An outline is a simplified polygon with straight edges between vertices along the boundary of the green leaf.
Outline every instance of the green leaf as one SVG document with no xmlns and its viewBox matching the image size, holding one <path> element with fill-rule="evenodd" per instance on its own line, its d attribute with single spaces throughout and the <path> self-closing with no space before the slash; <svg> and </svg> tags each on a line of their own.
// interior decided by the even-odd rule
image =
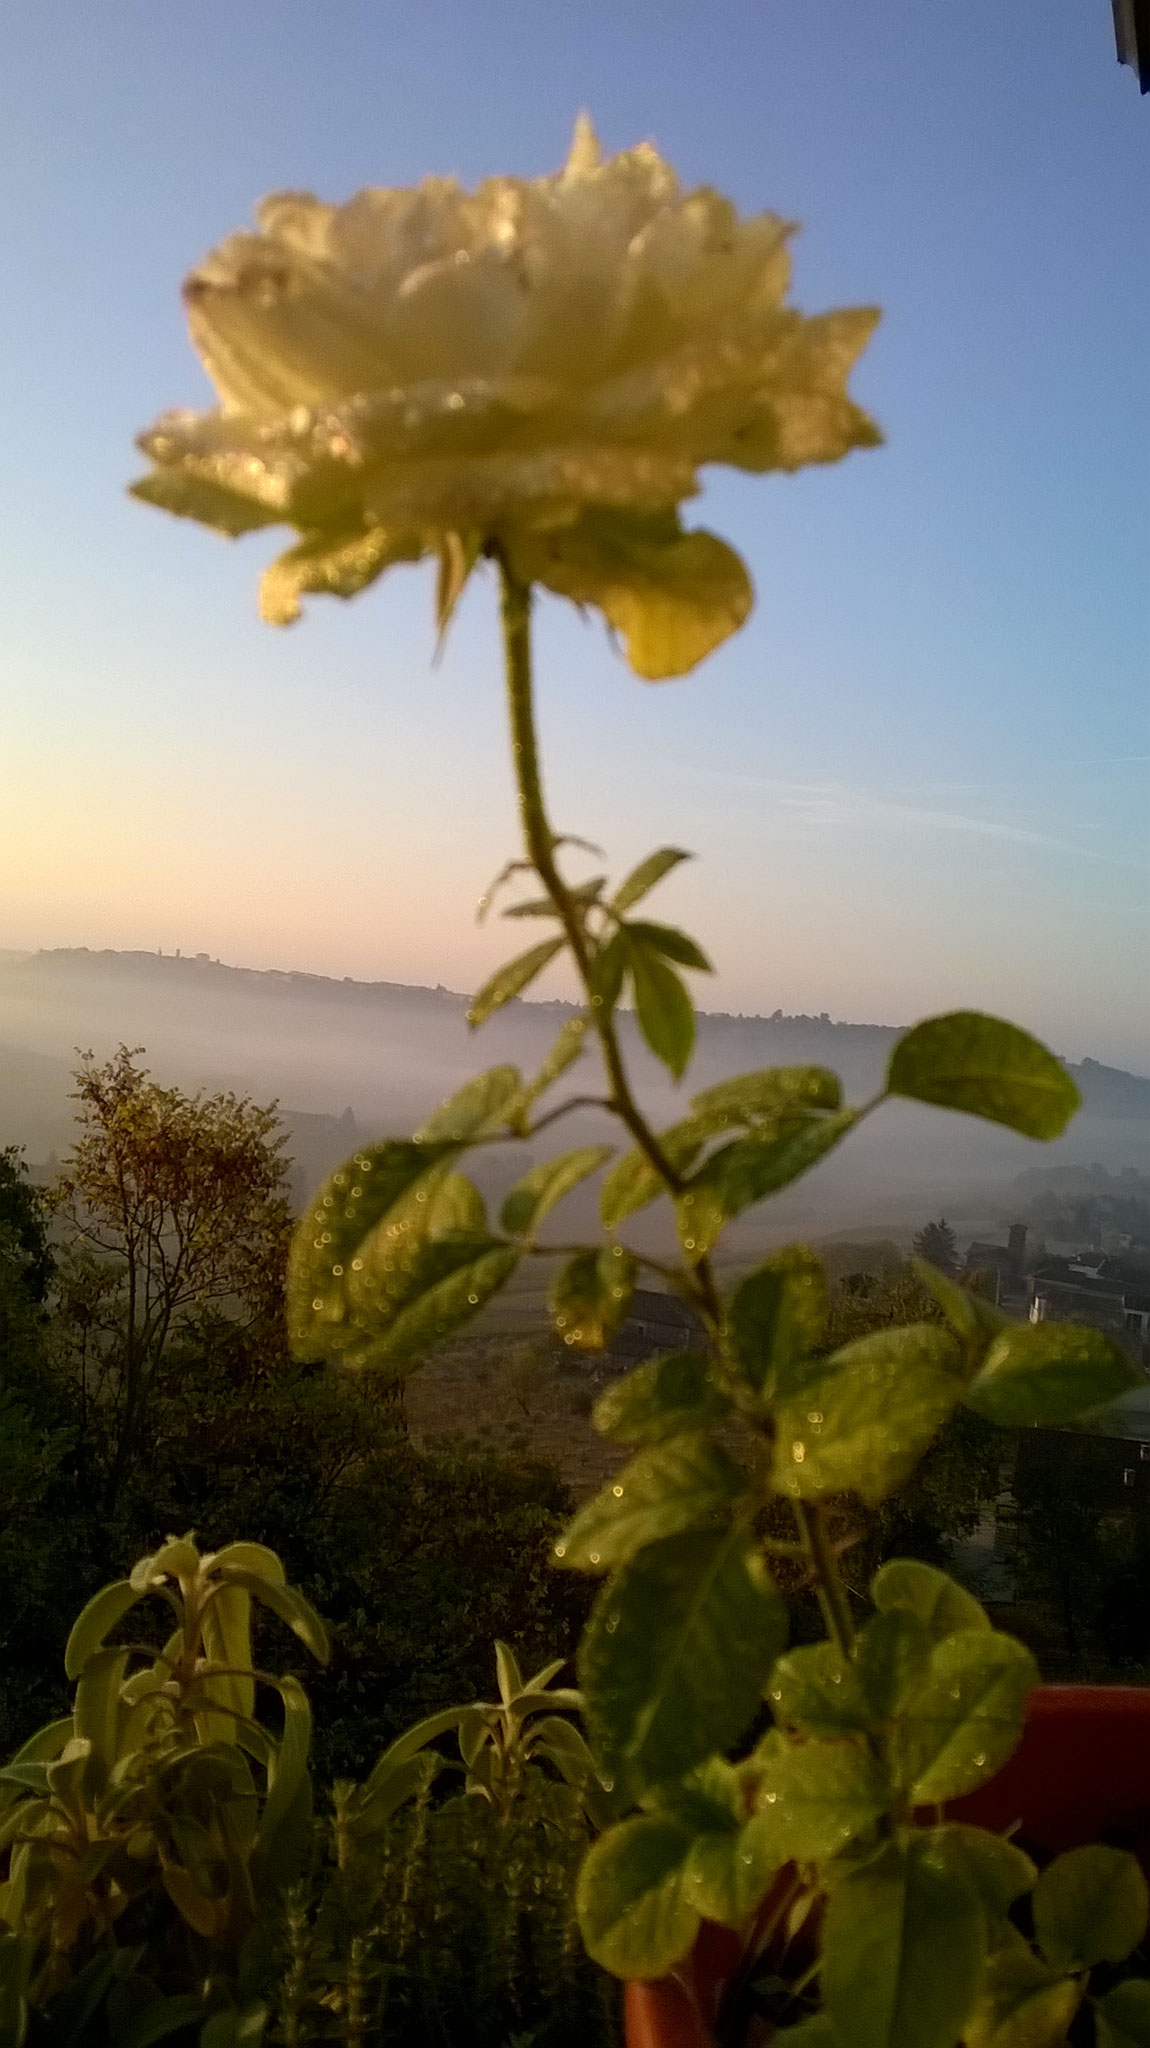
<svg viewBox="0 0 1150 2048">
<path fill-rule="evenodd" d="M 543 897 L 518 903 L 503 910 L 502 915 L 506 918 L 542 917 L 561 918 L 562 913 L 552 897 Z M 577 886 L 568 888 L 567 895 L 571 902 L 584 909 L 597 902 L 607 877 L 601 875 Z"/>
<path fill-rule="evenodd" d="M 629 921 L 625 927 L 629 941 L 689 969 L 710 973 L 714 971 L 712 964 L 697 943 L 686 934 L 676 928 L 653 922 Z"/>
<path fill-rule="evenodd" d="M 652 1443 L 720 1421 L 731 1412 L 731 1403 L 716 1380 L 712 1362 L 703 1352 L 674 1352 L 645 1361 L 606 1389 L 593 1410 L 592 1419 L 597 1431 L 624 1444 Z"/>
<path fill-rule="evenodd" d="M 931 1638 L 919 1617 L 905 1611 L 894 1610 L 874 1614 L 858 1635 L 855 1653 L 855 1668 L 864 1699 L 876 1720 L 884 1721 L 897 1711 L 922 1676 L 927 1661 Z"/>
<path fill-rule="evenodd" d="M 489 1016 L 519 995 L 563 948 L 566 942 L 562 935 L 545 940 L 499 969 L 481 988 L 472 1000 L 467 1013 L 467 1022 L 473 1029 L 479 1027 Z"/>
<path fill-rule="evenodd" d="M 950 1634 L 933 1646 L 926 1675 L 892 1728 L 890 1747 L 891 1769 L 915 1805 L 940 1804 L 972 1791 L 999 1770 L 1021 1739 L 1027 1697 L 1039 1678 L 1031 1652 L 1011 1637 L 985 1627 Z"/>
<path fill-rule="evenodd" d="M 127 1579 L 105 1587 L 88 1601 L 73 1626 L 65 1650 L 65 1669 L 68 1679 L 77 1680 L 88 1659 L 103 1647 L 106 1636 L 135 1604 L 146 1596 L 147 1587 L 137 1588 Z"/>
<path fill-rule="evenodd" d="M 1114 1399 L 1141 1383 L 1141 1376 L 1118 1344 L 1099 1329 L 1046 1322 L 1007 1326 L 993 1339 L 979 1371 L 966 1390 L 965 1399 L 973 1409 L 1002 1427 L 1017 1427 L 1038 1424 L 1056 1427 Z"/>
<path fill-rule="evenodd" d="M 568 1346 L 585 1350 L 600 1350 L 609 1344 L 629 1312 L 637 1268 L 633 1256 L 619 1245 L 575 1254 L 558 1273 L 550 1288 L 549 1303 L 555 1326 Z"/>
<path fill-rule="evenodd" d="M 693 1841 L 684 1866 L 684 1893 L 703 1917 L 735 1928 L 742 1927 L 765 1894 L 782 1864 L 775 1846 L 752 1821 L 745 1821 L 744 1773 L 715 1757 L 680 1786 L 668 1786 L 658 1795 L 659 1805 L 691 1830 Z"/>
<path fill-rule="evenodd" d="M 998 1835 L 968 1824 L 948 1823 L 928 1831 L 930 1859 L 964 1881 L 981 1903 L 989 1934 L 994 1923 L 1001 1923 L 1016 1899 L 1033 1889 L 1038 1874 L 1034 1863 L 1014 1843 Z"/>
<path fill-rule="evenodd" d="M 833 1740 L 806 1738 L 795 1742 L 773 1730 L 759 1745 L 752 1760 L 759 1774 L 754 1825 L 764 1844 L 769 1844 L 781 1863 L 793 1860 L 805 1863 L 835 1857 L 850 1843 L 870 1836 L 889 1803 L 889 1791 L 877 1761 L 861 1738 L 845 1737 Z"/>
<path fill-rule="evenodd" d="M 1100 1962 L 1123 1962 L 1145 1934 L 1150 1903 L 1146 1880 L 1134 1855 L 1118 1849 L 1094 1844 L 1070 1850 L 1056 1858 L 1040 1875 L 1032 1898 L 1036 1939 L 1048 1962 L 1060 1969 L 1087 1970 Z"/>
<path fill-rule="evenodd" d="M 774 1479 L 777 1489 L 792 1498 L 811 1498 L 851 1490 L 873 1507 L 903 1483 L 961 1397 L 962 1388 L 955 1369 L 959 1357 L 953 1338 L 932 1324 L 880 1330 L 849 1344 L 809 1370 L 798 1388 L 777 1401 Z"/>
<path fill-rule="evenodd" d="M 676 1204 L 679 1232 L 684 1248 L 699 1257 L 710 1251 L 728 1220 L 805 1174 L 842 1140 L 859 1118 L 850 1110 L 823 1117 L 783 1118 L 721 1148 L 704 1163 Z"/>
<path fill-rule="evenodd" d="M 927 1261 L 917 1257 L 910 1260 L 911 1268 L 920 1282 L 942 1310 L 953 1332 L 968 1351 L 983 1349 L 991 1334 L 984 1319 L 984 1312 L 990 1308 L 996 1327 L 1005 1326 L 1007 1319 L 1000 1312 L 959 1285 Z"/>
<path fill-rule="evenodd" d="M 325 1182 L 293 1235 L 287 1275 L 287 1311 L 293 1355 L 307 1359 L 330 1357 L 358 1342 L 359 1334 L 348 1291 L 358 1270 L 385 1269 L 388 1258 L 398 1271 L 404 1253 L 426 1235 L 429 1217 L 449 1164 L 462 1147 L 452 1141 L 423 1145 L 408 1141 L 389 1140 L 358 1153 Z"/>
<path fill-rule="evenodd" d="M 665 875 L 682 862 L 694 857 L 680 849 L 665 846 L 646 857 L 625 879 L 610 900 L 609 907 L 617 916 L 621 915 L 648 893 Z"/>
<path fill-rule="evenodd" d="M 613 1155 L 611 1146 L 588 1146 L 573 1150 L 534 1168 L 511 1189 L 504 1201 L 501 1214 L 502 1227 L 511 1235 L 525 1237 L 533 1234 L 544 1219 L 565 1195 L 604 1164 Z"/>
<path fill-rule="evenodd" d="M 975 1597 L 937 1568 L 913 1559 L 893 1559 L 881 1566 L 871 1584 L 871 1597 L 877 1609 L 884 1613 L 908 1613 L 923 1625 L 931 1642 L 938 1642 L 960 1631 L 991 1628 L 988 1617 Z"/>
<path fill-rule="evenodd" d="M 480 1242 L 440 1248 L 439 1265 L 448 1268 L 438 1279 L 430 1276 L 414 1300 L 410 1300 L 377 1336 L 362 1335 L 358 1350 L 348 1351 L 348 1362 L 354 1366 L 398 1369 L 423 1356 L 452 1331 L 470 1321 L 505 1284 L 519 1263 L 516 1247 Z"/>
<path fill-rule="evenodd" d="M 553 1547 L 553 1556 L 567 1567 L 582 1570 L 613 1569 L 646 1545 L 728 1514 L 747 1491 L 747 1479 L 739 1466 L 709 1437 L 693 1432 L 645 1449 L 591 1499 L 584 1503 Z"/>
<path fill-rule="evenodd" d="M 608 1830 L 589 1850 L 580 1870 L 576 1893 L 576 1908 L 587 1953 L 604 1968 L 621 1978 L 648 1979 L 659 1977 L 689 1953 L 698 1931 L 699 1915 L 685 1894 L 683 1866 L 691 1846 L 691 1832 L 668 1816 L 652 1815 L 630 1819 Z"/>
<path fill-rule="evenodd" d="M 977 1902 L 963 1883 L 933 1865 L 922 1842 L 912 1840 L 903 1851 L 891 1845 L 878 1860 L 844 1877 L 831 1891 L 826 1910 L 820 1974 L 825 2008 L 839 2040 L 856 2048 L 955 2048 L 977 1995 L 983 1958 L 981 1918 Z"/>
<path fill-rule="evenodd" d="M 619 1000 L 629 962 L 625 938 L 623 931 L 616 931 L 595 953 L 590 961 L 589 982 L 592 1006 L 610 1016 Z"/>
<path fill-rule="evenodd" d="M 585 1048 L 585 1042 L 590 1020 L 584 1013 L 567 1019 L 533 1080 L 524 1087 L 517 1109 L 516 1128 L 522 1130 L 526 1128 L 526 1110 L 565 1072 L 580 1058 Z"/>
<path fill-rule="evenodd" d="M 646 680 L 659 680 L 686 673 L 743 624 L 753 604 L 753 590 L 744 563 L 723 541 L 704 531 L 683 531 L 677 512 L 616 511 L 596 508 L 586 510 L 574 524 L 532 533 L 526 528 L 515 536 L 512 547 L 514 572 L 526 583 L 538 582 L 579 605 L 597 605 L 624 641 L 629 665 Z"/>
<path fill-rule="evenodd" d="M 579 1652 L 580 1681 L 592 1743 L 603 1770 L 624 1797 L 686 1773 L 704 1758 L 736 1741 L 753 1717 L 772 1664 L 786 1637 L 786 1611 L 750 1532 L 739 1527 L 674 1535 L 639 1552 L 601 1589 Z"/>
<path fill-rule="evenodd" d="M 297 1637 L 321 1664 L 326 1664 L 330 1657 L 330 1644 L 324 1623 L 309 1602 L 295 1589 L 269 1580 L 264 1576 L 230 1566 L 222 1574 L 230 1584 L 237 1585 L 268 1607 Z"/>
<path fill-rule="evenodd" d="M 522 1080 L 517 1068 L 502 1064 L 474 1078 L 441 1105 L 414 1134 L 414 1142 L 423 1145 L 443 1142 L 462 1143 L 506 1128 L 506 1112 L 522 1093 Z"/>
<path fill-rule="evenodd" d="M 637 1020 L 642 1034 L 651 1050 L 678 1081 L 689 1063 L 694 1046 L 696 1029 L 694 1005 L 679 975 L 660 956 L 632 939 L 631 930 L 625 930 L 628 964 L 631 972 Z"/>
<path fill-rule="evenodd" d="M 275 1681 L 283 1703 L 284 1725 L 276 1751 L 251 1862 L 256 1883 L 270 1882 L 278 1888 L 292 1881 L 291 1856 L 298 1846 L 297 1833 L 301 1795 L 309 1796 L 308 1761 L 311 1730 L 311 1709 L 303 1686 L 290 1676 Z"/>
<path fill-rule="evenodd" d="M 866 1731 L 875 1719 L 860 1687 L 852 1662 L 830 1641 L 793 1649 L 778 1659 L 772 1670 L 767 1697 L 777 1722 L 783 1727 L 799 1729 L 810 1735 L 833 1736 L 848 1732 Z"/>
<path fill-rule="evenodd" d="M 282 1563 L 276 1553 L 266 1546 L 253 1542 L 239 1541 L 228 1545 L 205 1560 L 205 1564 L 209 1563 L 214 1574 L 232 1568 L 254 1573 L 278 1585 L 286 1584 L 286 1577 Z"/>
<path fill-rule="evenodd" d="M 993 1120 L 1032 1138 L 1049 1140 L 1059 1137 L 1080 1105 L 1079 1091 L 1061 1063 L 1040 1043 L 1020 1028 L 977 1012 L 960 1011 L 918 1024 L 897 1043 L 889 1063 L 886 1092 Z"/>
<path fill-rule="evenodd" d="M 606 1228 L 611 1229 L 668 1190 L 665 1183 L 641 1148 L 634 1147 L 620 1158 L 605 1177 L 600 1198 L 600 1217 Z M 714 1119 L 702 1119 L 693 1116 L 657 1133 L 660 1149 L 670 1165 L 678 1172 L 686 1171 L 693 1163 L 707 1138 L 713 1134 L 716 1127 Z"/>
<path fill-rule="evenodd" d="M 129 1652 L 123 1649 L 103 1648 L 86 1659 L 77 1682 L 73 1716 L 75 1736 L 90 1743 L 89 1767 L 85 1774 L 86 1788 L 92 1801 L 102 1793 L 117 1756 L 117 1739 L 120 1717 L 120 1688 L 127 1671 Z"/>
<path fill-rule="evenodd" d="M 828 1297 L 825 1270 L 817 1254 L 805 1246 L 793 1246 L 773 1255 L 737 1289 L 728 1309 L 726 1329 L 732 1361 L 745 1384 L 757 1396 L 771 1397 L 779 1377 L 796 1359 L 815 1349 L 823 1337 L 828 1311 Z"/>
<path fill-rule="evenodd" d="M 1082 1999 L 1081 1983 L 1054 1971 L 1033 1954 L 1028 1944 L 1018 1937 L 997 1949 L 987 1961 L 983 1983 L 964 2038 L 965 2048 L 1064 2048 L 1066 2034 Z"/>
<path fill-rule="evenodd" d="M 701 1115 L 723 1114 L 732 1122 L 751 1124 L 803 1109 L 836 1112 L 841 1108 L 841 1084 L 834 1072 L 815 1066 L 796 1066 L 760 1070 L 716 1084 L 692 1097 L 692 1108 Z"/>
<path fill-rule="evenodd" d="M 1098 2048 L 1150 2048 L 1150 1981 L 1131 1978 L 1115 1986 L 1097 2003 L 1095 2011 Z"/>
</svg>

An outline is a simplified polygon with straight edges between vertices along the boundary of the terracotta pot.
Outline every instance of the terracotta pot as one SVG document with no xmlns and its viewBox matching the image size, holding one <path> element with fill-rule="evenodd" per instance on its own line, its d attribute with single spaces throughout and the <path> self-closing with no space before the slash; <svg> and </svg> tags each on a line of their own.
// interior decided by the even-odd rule
<svg viewBox="0 0 1150 2048">
<path fill-rule="evenodd" d="M 1040 1686 L 1031 1697 L 1025 1731 L 1018 1749 L 992 1781 L 946 1808 L 949 1817 L 1000 1832 L 1010 1829 L 1022 1846 L 1047 1855 L 1103 1838 L 1135 1851 L 1150 1876 L 1150 1687 Z M 692 1954 L 675 1978 L 626 1984 L 624 2004 L 626 2048 L 717 2048 L 716 2023 L 726 1986 L 739 1961 L 742 1946 L 733 1931 L 705 1923 Z"/>
</svg>

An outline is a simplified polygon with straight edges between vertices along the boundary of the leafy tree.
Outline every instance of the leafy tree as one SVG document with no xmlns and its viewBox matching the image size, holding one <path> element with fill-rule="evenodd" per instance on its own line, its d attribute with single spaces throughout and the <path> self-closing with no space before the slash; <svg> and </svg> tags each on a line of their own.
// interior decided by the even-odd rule
<svg viewBox="0 0 1150 2048">
<path fill-rule="evenodd" d="M 30 1180 L 21 1146 L 9 1145 L 0 1150 L 0 1260 L 18 1276 L 21 1287 L 31 1302 L 39 1306 L 45 1301 L 54 1266 L 47 1230 L 49 1203 L 44 1193 Z"/>
<path fill-rule="evenodd" d="M 71 1347 L 74 1386 L 92 1421 L 100 1424 L 103 1507 L 112 1513 L 146 1428 L 155 1395 L 183 1325 L 211 1307 L 240 1326 L 258 1320 L 281 1285 L 291 1216 L 285 1199 L 283 1145 L 274 1104 L 262 1107 L 228 1092 L 205 1097 L 158 1086 L 136 1062 L 140 1050 L 123 1047 L 103 1066 L 87 1053 L 76 1075 L 80 1133 L 59 1182 L 60 1213 L 71 1243 L 61 1286 L 62 1323 Z"/>
<path fill-rule="evenodd" d="M 913 1240 L 913 1252 L 950 1276 L 955 1276 L 960 1268 L 954 1231 L 941 1217 L 937 1222 L 928 1222 Z"/>
</svg>

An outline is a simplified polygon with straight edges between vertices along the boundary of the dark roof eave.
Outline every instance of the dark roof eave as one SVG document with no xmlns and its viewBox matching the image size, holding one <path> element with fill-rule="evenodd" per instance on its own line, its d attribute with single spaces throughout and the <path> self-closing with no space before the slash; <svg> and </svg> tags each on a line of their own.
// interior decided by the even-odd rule
<svg viewBox="0 0 1150 2048">
<path fill-rule="evenodd" d="M 1130 66 L 1137 73 L 1142 94 L 1150 93 L 1150 0 L 1112 0 L 1112 6 L 1118 63 Z"/>
</svg>

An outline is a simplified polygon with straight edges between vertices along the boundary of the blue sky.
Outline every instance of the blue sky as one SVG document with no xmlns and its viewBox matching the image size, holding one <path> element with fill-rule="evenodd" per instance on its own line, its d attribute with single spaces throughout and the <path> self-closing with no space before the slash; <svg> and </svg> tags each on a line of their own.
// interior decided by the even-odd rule
<svg viewBox="0 0 1150 2048">
<path fill-rule="evenodd" d="M 885 449 L 791 479 L 716 476 L 699 511 L 751 564 L 759 602 L 746 630 L 683 683 L 644 687 L 613 656 L 601 632 L 549 600 L 539 622 L 543 725 L 559 822 L 607 845 L 617 867 L 669 839 L 701 855 L 661 900 L 708 943 L 719 971 L 708 1006 L 897 1021 L 968 1002 L 1016 1017 L 1063 1049 L 1150 1071 L 1145 817 L 1150 749 L 1149 106 L 1115 58 L 1108 0 L 965 0 L 961 7 L 855 0 L 425 0 L 404 9 L 381 0 L 114 0 L 44 0 L 9 15 L 0 88 L 6 397 L 0 635 L 8 773 L 0 829 L 0 945 L 180 946 L 244 963 L 469 987 L 512 948 L 498 925 L 475 928 L 472 903 L 514 845 L 491 591 L 469 592 L 444 662 L 432 670 L 428 571 L 399 571 L 352 607 L 318 603 L 290 634 L 258 625 L 254 586 L 275 537 L 231 545 L 125 500 L 134 434 L 168 406 L 209 402 L 178 306 L 181 274 L 274 188 L 310 188 L 329 198 L 434 172 L 542 174 L 562 161 L 576 110 L 589 108 L 609 149 L 652 136 L 683 177 L 800 220 L 793 297 L 805 310 L 878 301 L 885 318 L 853 382 L 888 434 Z"/>
</svg>

